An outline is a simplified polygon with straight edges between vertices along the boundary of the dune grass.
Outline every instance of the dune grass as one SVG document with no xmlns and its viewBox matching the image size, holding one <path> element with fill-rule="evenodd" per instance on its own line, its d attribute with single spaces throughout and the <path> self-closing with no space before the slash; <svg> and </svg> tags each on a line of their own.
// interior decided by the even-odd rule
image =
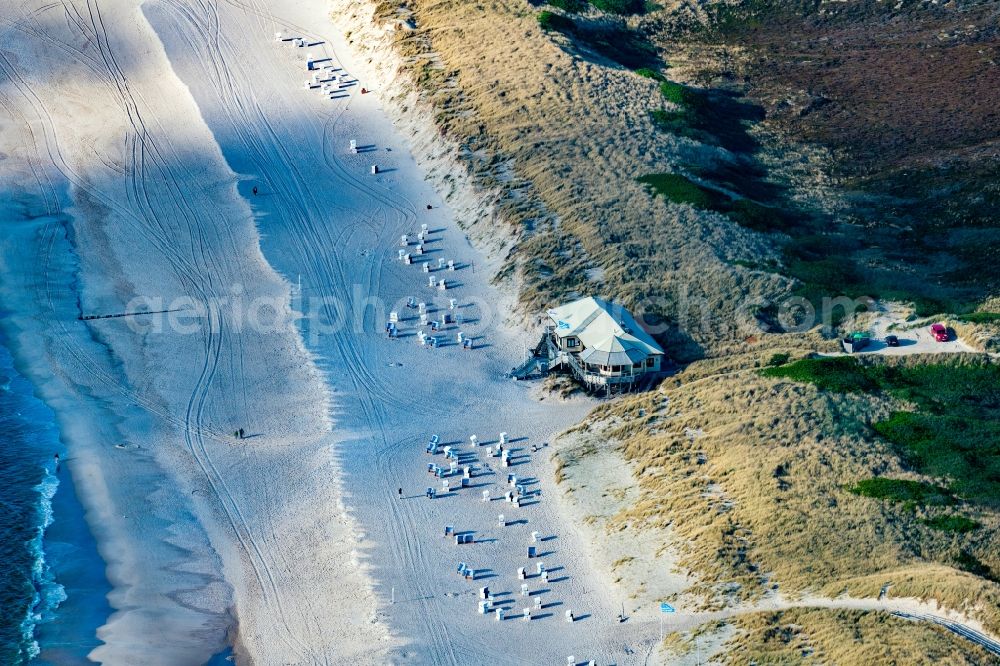
<svg viewBox="0 0 1000 666">
<path fill-rule="evenodd" d="M 611 522 L 644 530 L 661 530 L 682 564 L 698 578 L 683 600 L 687 607 L 716 608 L 740 599 L 754 599 L 776 586 L 786 594 L 809 590 L 822 595 L 878 596 L 887 583 L 893 595 L 937 599 L 946 606 L 971 613 L 994 630 L 1000 630 L 1000 516 L 993 507 L 955 495 L 948 480 L 922 478 L 914 472 L 895 445 L 878 436 L 868 424 L 883 422 L 908 404 L 888 390 L 860 391 L 857 386 L 880 386 L 883 379 L 873 370 L 874 379 L 837 359 L 838 372 L 798 361 L 768 367 L 775 353 L 781 362 L 804 354 L 799 349 L 762 349 L 757 356 L 698 361 L 654 392 L 600 407 L 576 433 L 586 433 L 594 446 L 615 446 L 634 468 L 639 491 L 636 501 Z M 917 361 L 900 362 L 899 377 L 909 378 L 913 395 L 926 372 Z M 821 376 L 827 387 L 765 375 L 792 369 L 797 376 Z M 951 391 L 957 392 L 966 381 L 953 380 Z"/>
<path fill-rule="evenodd" d="M 971 666 L 993 662 L 991 655 L 981 648 L 933 624 L 912 622 L 883 612 L 840 609 L 796 608 L 782 611 L 755 613 L 738 616 L 729 623 L 734 630 L 725 644 L 726 652 L 721 663 L 729 665 L 763 664 L 939 664 L 951 666 Z"/>
<path fill-rule="evenodd" d="M 784 366 L 761 370 L 762 375 L 812 383 L 824 390 L 842 392 L 884 392 L 915 405 L 918 411 L 898 411 L 872 425 L 874 431 L 892 444 L 908 465 L 920 473 L 931 477 L 948 479 L 948 492 L 968 501 L 1000 509 L 1000 365 L 988 362 L 893 365 L 885 363 L 862 363 L 850 356 L 830 359 L 806 359 Z M 873 487 L 887 487 L 888 480 L 871 479 Z M 888 495 L 907 495 L 901 484 L 895 493 L 887 488 Z"/>
<path fill-rule="evenodd" d="M 759 347 L 756 359 L 741 356 L 698 362 L 655 392 L 608 404 L 583 426 L 595 447 L 613 445 L 636 465 L 640 498 L 615 520 L 653 530 L 669 528 L 683 551 L 683 563 L 700 577 L 690 596 L 709 606 L 759 595 L 776 583 L 785 591 L 815 589 L 824 594 L 876 595 L 891 580 L 894 594 L 939 598 L 949 606 L 972 611 L 989 626 L 1000 629 L 1000 594 L 995 583 L 957 568 L 960 561 L 998 571 L 997 517 L 986 508 L 975 515 L 982 529 L 948 533 L 926 524 L 941 508 L 902 510 L 901 503 L 876 501 L 847 492 L 846 487 L 871 476 L 906 477 L 896 451 L 867 427 L 904 408 L 890 395 L 834 392 L 760 376 L 749 365 L 763 366 L 773 352 L 801 355 L 824 342 L 815 338 L 773 341 L 735 325 L 739 298 L 765 300 L 787 291 L 787 282 L 765 270 L 750 271 L 740 266 L 780 268 L 781 253 L 757 235 L 697 208 L 671 205 L 634 179 L 635 174 L 683 169 L 701 178 L 687 160 L 717 167 L 726 150 L 753 150 L 754 142 L 742 125 L 756 117 L 754 108 L 704 104 L 696 121 L 723 133 L 713 143 L 677 148 L 677 138 L 657 129 L 649 112 L 662 80 L 624 73 L 620 66 L 656 71 L 658 64 L 624 64 L 578 40 L 546 33 L 522 1 L 498 0 L 488 3 L 413 0 L 381 3 L 376 21 L 396 25 L 401 14 L 414 17 L 415 30 L 377 31 L 394 42 L 413 79 L 399 89 L 400 105 L 426 104 L 432 109 L 443 144 L 454 145 L 479 191 L 490 193 L 491 206 L 480 218 L 463 219 L 472 237 L 509 254 L 497 277 L 518 287 L 524 312 L 534 312 L 587 292 L 616 298 L 647 321 L 662 322 L 672 358 L 692 358 Z M 820 264 L 824 251 L 853 252 L 856 246 L 817 232 L 794 257 L 819 277 L 837 265 Z M 761 185 L 758 177 L 750 185 L 735 178 L 749 166 L 741 164 L 718 181 L 739 194 Z M 682 323 L 679 302 L 704 301 L 708 317 Z M 603 283 L 589 279 L 591 268 L 603 269 Z M 688 437 L 687 426 L 704 429 L 704 436 Z M 573 461 L 560 461 L 559 476 Z"/>
<path fill-rule="evenodd" d="M 468 219 L 468 233 L 481 242 L 503 245 L 507 260 L 497 273 L 497 281 L 517 288 L 523 315 L 533 314 L 580 295 L 593 294 L 617 300 L 652 327 L 677 360 L 691 359 L 748 337 L 736 312 L 741 302 L 724 294 L 740 293 L 753 300 L 773 299 L 788 285 L 774 273 L 745 271 L 729 260 L 776 259 L 776 253 L 747 231 L 696 208 L 683 210 L 650 193 L 634 176 L 648 172 L 653 161 L 665 172 L 678 161 L 674 137 L 654 130 L 649 101 L 658 97 L 659 80 L 621 71 L 647 69 L 655 73 L 664 66 L 643 24 L 606 17 L 568 16 L 553 6 L 539 8 L 552 14 L 541 21 L 518 0 L 496 0 L 487 4 L 463 3 L 458 0 L 401 2 L 387 1 L 380 4 L 376 21 L 394 25 L 402 14 L 412 16 L 416 29 L 388 32 L 416 87 L 399 87 L 400 106 L 429 105 L 442 137 L 466 167 L 478 192 L 489 193 L 489 207 L 480 218 Z M 677 304 L 692 301 L 706 314 L 686 317 Z M 716 146 L 706 148 L 706 161 L 715 163 Z M 604 280 L 590 279 L 598 268 Z"/>
</svg>

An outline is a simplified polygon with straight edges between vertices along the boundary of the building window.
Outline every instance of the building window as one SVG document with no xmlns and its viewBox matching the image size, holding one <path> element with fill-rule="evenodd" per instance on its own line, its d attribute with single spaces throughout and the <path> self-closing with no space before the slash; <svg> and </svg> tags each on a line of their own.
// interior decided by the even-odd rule
<svg viewBox="0 0 1000 666">
<path fill-rule="evenodd" d="M 646 362 L 646 366 L 649 367 L 654 367 L 655 362 L 655 358 L 653 357 L 647 357 Z"/>
<path fill-rule="evenodd" d="M 567 346 L 567 347 L 574 348 L 572 347 L 577 347 L 579 343 L 578 339 L 574 337 L 569 337 L 566 342 Z"/>
</svg>

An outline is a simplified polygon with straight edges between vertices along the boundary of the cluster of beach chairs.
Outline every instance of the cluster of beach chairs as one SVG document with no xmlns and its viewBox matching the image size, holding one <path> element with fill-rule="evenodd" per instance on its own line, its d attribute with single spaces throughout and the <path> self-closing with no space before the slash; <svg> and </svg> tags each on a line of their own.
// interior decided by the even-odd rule
<svg viewBox="0 0 1000 666">
<path fill-rule="evenodd" d="M 467 446 L 460 442 L 442 443 L 440 436 L 431 435 L 425 445 L 425 453 L 435 459 L 427 463 L 427 471 L 439 484 L 427 486 L 424 496 L 433 500 L 447 495 L 467 493 L 480 485 L 475 481 L 481 477 L 496 477 L 498 473 L 506 474 L 502 496 L 484 488 L 478 496 L 482 502 L 504 501 L 511 507 L 505 511 L 518 511 L 540 501 L 542 492 L 537 488 L 537 480 L 517 473 L 514 468 L 531 463 L 531 454 L 525 449 L 515 447 L 506 432 L 500 432 L 497 441 L 481 442 L 477 435 L 469 435 Z M 524 551 L 527 562 L 510 573 L 518 581 L 520 596 L 525 603 L 518 610 L 514 591 L 495 592 L 488 586 L 480 587 L 476 610 L 479 614 L 490 615 L 497 621 L 518 618 L 527 621 L 553 616 L 543 610 L 562 604 L 558 602 L 545 603 L 542 596 L 550 591 L 549 586 L 564 579 L 551 576 L 562 567 L 550 568 L 543 560 L 542 543 L 550 538 L 532 530 Z M 444 525 L 443 536 L 454 541 L 456 546 L 476 544 L 476 530 L 458 530 L 452 525 Z M 465 561 L 459 561 L 455 569 L 458 576 L 470 582 L 494 573 L 492 569 L 477 569 Z M 506 512 L 497 514 L 497 527 L 503 529 L 528 523 L 524 516 L 513 519 Z M 579 619 L 570 608 L 561 613 L 566 622 L 574 622 Z M 498 460 L 503 472 L 498 472 L 491 467 L 490 460 Z"/>
<path fill-rule="evenodd" d="M 310 77 L 303 82 L 303 89 L 308 90 L 317 90 L 331 100 L 341 99 L 349 96 L 348 88 L 357 84 L 357 80 L 350 76 L 340 67 L 335 64 L 331 58 L 315 56 L 311 53 L 307 53 L 304 58 L 306 70 Z M 276 44 L 290 45 L 296 48 L 304 48 L 318 44 L 310 44 L 304 37 L 287 36 L 280 32 L 276 32 L 273 37 Z"/>
<path fill-rule="evenodd" d="M 450 344 L 449 339 L 453 337 L 454 343 L 466 351 L 475 347 L 475 340 L 459 328 L 465 322 L 456 298 L 447 298 L 447 307 L 439 307 L 410 295 L 406 303 L 407 310 L 416 310 L 416 317 L 405 318 L 397 311 L 391 311 L 384 330 L 390 339 L 400 337 L 400 327 L 403 321 L 414 319 L 419 321 L 415 336 L 419 345 L 428 348 L 439 348 Z M 405 265 L 419 264 L 423 273 L 428 275 L 427 288 L 438 293 L 447 291 L 455 284 L 453 279 L 439 274 L 451 274 L 461 269 L 456 260 L 440 258 L 435 262 L 426 258 L 425 243 L 429 242 L 432 234 L 427 224 L 422 224 L 417 235 L 401 234 L 397 259 Z"/>
</svg>

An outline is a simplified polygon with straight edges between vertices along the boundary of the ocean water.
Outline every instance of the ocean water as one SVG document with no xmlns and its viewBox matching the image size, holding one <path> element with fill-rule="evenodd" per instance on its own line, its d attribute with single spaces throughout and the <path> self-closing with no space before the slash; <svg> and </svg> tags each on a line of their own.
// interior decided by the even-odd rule
<svg viewBox="0 0 1000 666">
<path fill-rule="evenodd" d="M 53 413 L 35 396 L 30 382 L 19 374 L 6 347 L 0 344 L 0 664 L 12 666 L 30 663 L 84 663 L 86 653 L 98 644 L 96 629 L 110 613 L 105 596 L 109 588 L 103 577 L 103 564 L 83 519 L 83 511 L 76 499 L 65 461 L 57 468 L 55 454 L 65 459 Z M 88 611 L 81 617 L 75 613 L 83 605 Z M 74 596 L 70 604 L 68 592 Z"/>
<path fill-rule="evenodd" d="M 3 574 L 0 581 L 0 664 L 24 664 L 39 654 L 39 647 L 35 637 L 37 625 L 50 619 L 66 595 L 45 559 L 44 536 L 53 519 L 52 500 L 60 485 L 53 454 L 60 450 L 52 413 L 33 396 L 31 386 L 13 367 L 12 360 L 6 348 L 0 348 L 0 560 Z"/>
</svg>

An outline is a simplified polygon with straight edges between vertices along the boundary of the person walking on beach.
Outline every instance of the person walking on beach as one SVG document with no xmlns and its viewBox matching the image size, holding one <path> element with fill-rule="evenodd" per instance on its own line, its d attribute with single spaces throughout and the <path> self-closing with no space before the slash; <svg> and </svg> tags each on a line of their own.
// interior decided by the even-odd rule
<svg viewBox="0 0 1000 666">
<path fill-rule="evenodd" d="M 401 499 L 402 499 L 403 495 L 403 490 L 404 489 L 400 488 L 398 490 L 398 498 Z"/>
<path fill-rule="evenodd" d="M 252 191 L 253 195 L 255 195 L 255 197 L 258 193 L 258 188 L 257 186 L 253 186 Z"/>
</svg>

